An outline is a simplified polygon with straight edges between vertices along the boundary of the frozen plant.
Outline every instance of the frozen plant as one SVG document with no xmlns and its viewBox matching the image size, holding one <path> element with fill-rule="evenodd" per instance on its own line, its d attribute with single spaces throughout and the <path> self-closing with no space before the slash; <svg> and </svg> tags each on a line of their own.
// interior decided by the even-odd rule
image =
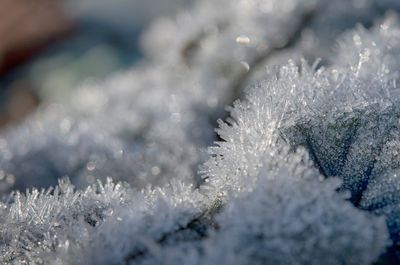
<svg viewBox="0 0 400 265">
<path fill-rule="evenodd" d="M 119 183 L 114 183 L 109 179 L 105 184 L 99 183 L 81 191 L 75 189 L 68 180 L 61 180 L 55 189 L 39 191 L 35 189 L 24 194 L 17 192 L 10 197 L 8 202 L 1 205 L 1 215 L 0 232 L 2 236 L 0 243 L 0 260 L 2 264 L 119 264 L 130 257 L 144 253 L 148 247 L 148 242 L 160 240 L 186 226 L 207 208 L 207 199 L 191 187 L 175 182 L 164 188 L 153 189 L 146 189 L 141 191 L 133 190 L 125 184 Z M 194 229 L 187 231 L 195 236 L 198 232 Z"/>
<path fill-rule="evenodd" d="M 341 185 L 337 179 L 324 180 L 316 171 L 297 164 L 300 159 L 301 153 L 293 155 L 283 152 L 270 157 L 270 153 L 266 153 L 260 162 L 260 167 L 256 176 L 241 176 L 245 178 L 256 178 L 253 185 L 242 187 L 245 191 L 228 203 L 227 209 L 217 217 L 219 227 L 219 231 L 212 235 L 210 246 L 206 246 L 206 255 L 202 259 L 207 262 L 199 264 L 310 264 L 341 264 L 372 264 L 383 253 L 388 242 L 388 235 L 384 219 L 357 209 L 346 200 L 346 195 L 337 193 L 336 189 Z M 280 159 L 279 163 L 286 163 L 275 168 L 266 166 L 276 159 Z M 285 155 L 284 159 L 279 155 Z"/>
<path fill-rule="evenodd" d="M 102 82 L 86 83 L 72 96 L 71 101 L 64 106 L 54 105 L 41 109 L 25 123 L 4 133 L 0 150 L 0 168 L 5 174 L 12 175 L 15 182 L 11 187 L 22 190 L 33 186 L 46 187 L 56 184 L 58 178 L 68 176 L 77 187 L 82 188 L 98 179 L 105 180 L 107 176 L 126 181 L 135 187 L 142 188 L 148 185 L 162 186 L 175 179 L 198 185 L 197 165 L 205 158 L 201 150 L 211 144 L 215 136 L 213 132 L 214 119 L 221 114 L 222 107 L 231 101 L 241 84 L 242 74 L 246 72 L 245 62 L 257 61 L 258 55 L 272 52 L 277 46 L 282 45 L 299 32 L 302 26 L 299 22 L 312 7 L 311 3 L 295 0 L 287 0 L 284 5 L 274 4 L 263 11 L 264 1 L 258 0 L 251 3 L 242 0 L 238 6 L 227 1 L 207 1 L 199 3 L 194 10 L 194 21 L 185 23 L 194 27 L 182 30 L 175 27 L 176 34 L 183 32 L 178 44 L 169 39 L 168 53 L 159 56 L 158 61 L 150 60 L 133 69 Z M 208 10 L 214 10 L 214 4 L 227 6 L 223 19 L 229 19 L 226 29 L 205 35 L 201 34 L 205 27 L 218 28 L 222 17 L 215 13 L 211 13 L 208 21 L 205 16 Z M 241 33 L 252 39 L 250 44 L 243 43 L 244 36 L 232 42 Z M 241 53 L 243 62 L 228 59 Z M 232 46 L 231 53 L 221 53 L 226 50 L 226 43 Z M 154 33 L 150 39 L 156 39 L 160 34 Z M 237 21 L 237 17 L 245 19 L 245 23 Z M 265 29 L 264 24 L 275 25 Z M 241 70 L 230 71 L 238 66 Z M 181 58 L 183 53 L 190 57 Z M 198 33 L 202 39 L 195 39 Z M 253 43 L 257 38 L 259 43 Z M 159 45 L 163 43 L 153 41 Z"/>
<path fill-rule="evenodd" d="M 197 2 L 192 10 L 179 13 L 176 19 L 156 23 L 145 37 L 143 42 L 149 60 L 128 71 L 107 80 L 83 84 L 65 106 L 45 106 L 25 123 L 2 134 L 0 149 L 0 168 L 4 175 L 11 175 L 9 188 L 4 188 L 4 193 L 13 188 L 23 190 L 30 187 L 46 187 L 56 184 L 59 177 L 68 176 L 77 187 L 83 188 L 97 179 L 105 180 L 107 176 L 126 181 L 135 187 L 142 188 L 149 184 L 163 186 L 173 178 L 197 185 L 201 182 L 197 173 L 197 166 L 204 158 L 203 148 L 211 144 L 215 137 L 213 130 L 215 118 L 222 115 L 222 108 L 241 93 L 242 88 L 251 80 L 253 70 L 270 64 L 269 58 L 283 50 L 290 54 L 290 50 L 298 51 L 303 30 L 308 27 L 314 31 L 313 21 L 318 21 L 319 15 L 330 11 L 323 8 L 325 1 L 301 1 L 297 0 L 273 1 L 258 0 L 235 3 L 226 0 L 208 1 Z M 341 0 L 338 5 L 353 8 L 354 12 L 370 10 L 375 2 L 366 5 L 361 9 Z M 347 8 L 343 8 L 331 12 L 339 13 Z M 386 7 L 395 6 L 389 1 Z"/>
<path fill-rule="evenodd" d="M 350 190 L 352 194 L 351 202 L 363 209 L 387 215 L 392 237 L 396 245 L 399 239 L 399 229 L 398 200 L 394 195 L 398 189 L 397 178 L 399 141 L 398 137 L 400 113 L 398 107 L 400 98 L 398 84 L 399 75 L 398 52 L 400 46 L 398 18 L 392 14 L 368 32 L 363 28 L 347 33 L 341 42 L 337 64 L 321 72 L 326 72 L 312 82 L 316 83 L 314 91 L 308 91 L 306 86 L 300 89 L 301 93 L 313 95 L 302 99 L 307 107 L 307 111 L 296 111 L 299 115 L 291 115 L 289 126 L 283 125 L 280 130 L 283 138 L 294 146 L 302 145 L 308 149 L 315 163 L 325 177 L 336 176 L 343 178 L 344 183 L 342 188 Z M 323 87 L 315 89 L 323 83 Z"/>
<path fill-rule="evenodd" d="M 104 185 L 93 186 L 88 188 L 84 191 L 74 191 L 74 188 L 68 180 L 60 180 L 59 185 L 53 190 L 44 190 L 40 191 L 35 189 L 24 194 L 18 192 L 10 196 L 8 203 L 2 204 L 1 211 L 1 223 L 0 227 L 1 235 L 1 255 L 0 259 L 2 264 L 21 264 L 25 263 L 38 264 L 42 263 L 42 255 L 47 252 L 50 252 L 59 247 L 68 247 L 70 241 L 80 242 L 83 239 L 110 213 L 108 212 L 127 198 L 127 190 L 120 184 L 115 185 L 110 181 Z"/>
<path fill-rule="evenodd" d="M 343 41 L 347 42 L 339 52 L 339 59 L 348 56 L 347 64 L 342 63 L 323 69 L 315 70 L 303 62 L 299 67 L 292 63 L 271 74 L 256 88 L 250 90 L 247 104 L 236 103 L 231 111 L 232 118 L 227 124 L 221 123 L 220 136 L 226 141 L 211 149 L 212 158 L 206 164 L 206 174 L 208 179 L 226 192 L 241 190 L 244 181 L 249 181 L 239 177 L 245 174 L 254 175 L 260 164 L 260 149 L 269 152 L 267 147 L 271 142 L 290 143 L 293 149 L 303 145 L 308 151 L 316 167 L 324 177 L 341 177 L 343 181 L 342 190 L 350 190 L 351 200 L 358 207 L 387 217 L 387 223 L 396 249 L 399 236 L 398 198 L 395 194 L 398 190 L 397 170 L 399 121 L 398 98 L 396 52 L 399 46 L 397 17 L 391 15 L 369 32 L 359 29 L 347 34 Z M 256 125 L 249 126 L 253 120 L 257 121 Z M 377 75 L 366 74 L 377 71 Z M 349 50 L 350 45 L 357 46 Z M 259 111 L 248 111 L 257 108 Z M 266 119 L 260 120 L 263 114 Z"/>
<path fill-rule="evenodd" d="M 229 199 L 222 212 L 214 216 L 216 230 L 211 230 L 206 238 L 200 242 L 193 240 L 165 247 L 156 245 L 150 257 L 144 256 L 138 264 L 146 265 L 155 264 L 258 264 L 321 264 L 321 260 L 325 264 L 372 264 L 384 251 L 389 242 L 385 220 L 370 213 L 357 209 L 346 199 L 348 194 L 336 192 L 341 183 L 333 178 L 325 180 L 311 164 L 306 152 L 299 150 L 294 154 L 289 148 L 280 147 L 270 143 L 263 148 L 247 150 L 257 153 L 260 159 L 256 159 L 258 165 L 254 168 L 250 160 L 241 161 L 243 157 L 236 157 L 241 165 L 246 165 L 253 170 L 241 171 L 242 185 L 229 194 Z M 224 146 L 235 146 L 239 149 L 247 146 L 249 142 L 232 141 Z M 245 125 L 253 130 L 258 120 L 249 120 Z M 229 158 L 230 154 L 225 152 L 223 146 L 217 156 Z M 214 171 L 220 169 L 224 172 L 225 161 L 220 161 Z M 257 139 L 255 135 L 243 133 L 242 138 Z M 226 134 L 239 131 L 237 127 L 224 130 Z M 265 135 L 258 134 L 258 141 L 263 143 Z M 256 111 L 250 107 L 243 114 Z"/>
<path fill-rule="evenodd" d="M 391 235 L 393 249 L 398 248 L 399 220 L 397 191 L 399 111 L 398 72 L 399 26 L 395 15 L 390 15 L 370 30 L 359 28 L 344 35 L 336 56 L 325 55 L 330 66 L 321 67 L 319 60 L 311 66 L 301 58 L 302 40 L 309 30 L 319 39 L 325 36 L 316 27 L 327 12 L 333 17 L 351 9 L 361 17 L 374 16 L 369 11 L 377 2 L 364 3 L 360 9 L 354 1 L 338 1 L 338 10 L 331 5 L 324 9 L 325 1 L 303 1 L 295 0 L 273 1 L 260 0 L 248 1 L 207 0 L 197 3 L 192 11 L 180 13 L 176 19 L 157 23 L 143 39 L 148 59 L 131 70 L 107 80 L 83 84 L 67 104 L 45 106 L 22 124 L 3 133 L 0 143 L 0 178 L 5 179 L 4 196 L 11 190 L 55 185 L 58 178 L 68 175 L 77 189 L 64 180 L 53 190 L 18 192 L 3 200 L 0 219 L 2 262 L 6 264 L 212 264 L 219 263 L 294 264 L 371 264 L 385 253 Z M 246 91 L 246 100 L 234 102 L 226 122 L 220 121 L 217 132 L 221 140 L 209 150 L 210 158 L 197 172 L 204 157 L 202 150 L 214 140 L 213 123 L 226 103 L 237 97 L 258 68 L 266 67 L 288 56 L 294 57 L 289 63 L 262 73 L 263 79 Z M 129 184 L 115 184 L 110 180 L 103 184 L 95 184 L 97 180 L 105 180 L 109 176 Z M 383 9 L 396 5 L 386 0 Z"/>
</svg>

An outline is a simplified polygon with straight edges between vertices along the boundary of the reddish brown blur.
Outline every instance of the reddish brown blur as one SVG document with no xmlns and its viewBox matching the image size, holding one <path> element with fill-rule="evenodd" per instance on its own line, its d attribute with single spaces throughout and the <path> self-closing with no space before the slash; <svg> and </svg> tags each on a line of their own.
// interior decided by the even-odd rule
<svg viewBox="0 0 400 265">
<path fill-rule="evenodd" d="M 50 43 L 63 37 L 72 30 L 73 24 L 71 20 L 65 15 L 60 7 L 59 1 L 55 0 L 0 0 L 0 78 L 16 67 L 26 62 Z M 1 103 L 0 108 L 0 127 L 20 120 L 33 111 L 40 102 L 31 84 L 22 80 L 17 80 L 9 84 L 8 88 L 2 87 L 1 89 L 6 89 L 6 100 Z"/>
<path fill-rule="evenodd" d="M 71 30 L 72 26 L 72 22 L 64 14 L 61 10 L 58 0 L 0 0 L 0 75 L 28 59 L 47 44 L 50 41 L 56 39 Z"/>
</svg>

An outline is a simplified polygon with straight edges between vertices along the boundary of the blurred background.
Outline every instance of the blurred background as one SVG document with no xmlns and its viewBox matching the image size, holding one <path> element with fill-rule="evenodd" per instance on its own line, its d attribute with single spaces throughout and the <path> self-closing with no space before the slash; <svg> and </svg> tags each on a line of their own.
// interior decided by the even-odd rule
<svg viewBox="0 0 400 265">
<path fill-rule="evenodd" d="M 161 16 L 173 16 L 180 9 L 190 6 L 192 0 L 36 0 L 0 0 L 0 128 L 17 122 L 24 118 L 43 102 L 52 102 L 61 103 L 67 99 L 74 88 L 78 87 L 80 83 L 88 79 L 105 78 L 117 71 L 125 69 L 138 62 L 141 56 L 138 46 L 138 38 L 141 33 L 154 18 Z"/>
</svg>

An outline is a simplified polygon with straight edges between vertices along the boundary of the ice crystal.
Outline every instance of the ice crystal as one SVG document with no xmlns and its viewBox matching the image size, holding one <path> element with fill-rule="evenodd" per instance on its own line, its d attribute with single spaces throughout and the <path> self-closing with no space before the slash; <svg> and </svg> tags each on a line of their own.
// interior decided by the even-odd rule
<svg viewBox="0 0 400 265">
<path fill-rule="evenodd" d="M 323 258 L 325 264 L 370 264 L 376 260 L 388 244 L 388 236 L 385 220 L 370 213 L 357 209 L 347 199 L 349 194 L 336 192 L 341 184 L 340 180 L 333 178 L 325 180 L 311 162 L 305 150 L 300 149 L 295 152 L 281 143 L 273 140 L 277 127 L 267 121 L 271 118 L 268 114 L 269 100 L 260 96 L 262 90 L 258 90 L 242 103 L 237 103 L 234 109 L 236 122 L 231 122 L 232 126 L 222 127 L 218 133 L 225 135 L 233 135 L 230 139 L 211 150 L 213 156 L 206 165 L 205 173 L 208 178 L 208 185 L 215 187 L 214 199 L 226 199 L 226 205 L 220 214 L 215 217 L 215 225 L 218 229 L 209 233 L 209 237 L 200 243 L 192 242 L 162 248 L 151 255 L 149 259 L 142 260 L 143 264 L 175 264 L 179 263 L 191 264 L 319 264 Z M 268 123 L 272 130 L 260 129 L 259 125 Z"/>
<path fill-rule="evenodd" d="M 259 55 L 270 51 L 286 42 L 302 28 L 298 23 L 313 5 L 297 0 L 288 0 L 282 5 L 275 3 L 266 11 L 262 11 L 263 1 L 248 2 L 243 1 L 237 6 L 224 1 L 199 3 L 194 17 L 177 16 L 181 24 L 194 28 L 183 30 L 174 25 L 174 38 L 181 39 L 176 46 L 173 39 L 161 47 L 154 48 L 154 54 L 159 54 L 156 50 L 169 52 L 160 54 L 157 61 L 152 60 L 102 83 L 84 84 L 72 97 L 71 102 L 65 106 L 53 106 L 45 108 L 24 124 L 4 135 L 0 152 L 0 167 L 5 173 L 15 175 L 15 188 L 23 190 L 28 187 L 37 186 L 45 187 L 56 184 L 57 178 L 67 175 L 75 185 L 82 188 L 98 179 L 104 179 L 108 176 L 128 182 L 135 187 L 142 188 L 148 185 L 164 185 L 174 178 L 196 185 L 199 181 L 195 168 L 203 158 L 201 150 L 211 144 L 214 138 L 213 129 L 213 120 L 222 113 L 221 108 L 232 100 L 243 85 L 241 81 L 246 70 L 243 64 L 251 68 Z M 214 12 L 209 14 L 209 20 L 204 17 L 209 10 L 216 10 L 214 4 L 228 7 L 223 17 Z M 164 43 L 156 41 L 158 35 L 171 36 L 157 30 L 147 38 L 159 46 Z M 245 45 L 232 41 L 241 35 L 251 38 L 251 45 Z M 228 43 L 233 49 L 229 53 L 220 53 L 227 50 Z M 262 25 L 266 23 L 276 26 L 265 29 Z M 241 23 L 238 17 L 246 19 L 246 23 Z M 209 27 L 210 33 L 203 33 Z M 182 37 L 175 36 L 182 31 Z"/>
<path fill-rule="evenodd" d="M 225 263 L 242 264 L 304 264 L 320 264 L 321 260 L 326 264 L 370 264 L 378 258 L 387 243 L 387 232 L 384 220 L 356 209 L 348 202 L 344 200 L 345 196 L 337 194 L 336 189 L 340 183 L 335 179 L 321 181 L 313 175 L 310 179 L 303 179 L 302 172 L 297 167 L 294 173 L 289 169 L 281 168 L 273 172 L 264 169 L 260 170 L 259 177 L 250 193 L 242 195 L 232 201 L 225 212 L 218 217 L 220 229 L 214 236 L 212 244 L 216 246 L 209 247 L 206 256 L 207 264 Z M 291 156 L 288 165 L 297 159 Z"/>
<path fill-rule="evenodd" d="M 2 204 L 1 212 L 1 263 L 4 264 L 22 264 L 28 262 L 34 264 L 41 264 L 43 253 L 54 251 L 57 247 L 68 247 L 70 240 L 78 242 L 94 229 L 106 216 L 109 210 L 116 206 L 127 196 L 125 188 L 119 184 L 116 185 L 109 181 L 104 185 L 100 184 L 96 186 L 89 187 L 84 191 L 75 191 L 73 187 L 68 180 L 60 180 L 59 184 L 53 191 L 52 189 L 39 191 L 35 189 L 24 194 L 18 192 L 10 197 L 10 202 L 6 204 Z"/>
<path fill-rule="evenodd" d="M 163 19 L 153 25 L 142 41 L 148 59 L 131 70 L 107 80 L 83 84 L 65 105 L 45 106 L 23 123 L 3 133 L 0 142 L 0 175 L 2 195 L 7 195 L 10 190 L 37 187 L 23 194 L 17 191 L 3 199 L 0 209 L 0 259 L 3 264 L 250 264 L 369 264 L 378 259 L 389 243 L 389 232 L 396 250 L 399 241 L 400 225 L 398 170 L 400 108 L 398 91 L 400 37 L 397 17 L 392 13 L 369 30 L 361 26 L 341 36 L 335 56 L 330 56 L 327 29 L 334 28 L 334 37 L 352 24 L 353 20 L 339 20 L 353 14 L 357 21 L 371 20 L 388 8 L 398 8 L 398 1 L 340 1 L 330 4 L 323 0 L 243 1 L 207 0 L 196 3 L 192 11 L 183 11 L 174 19 Z M 219 141 L 209 149 L 209 160 L 197 171 L 206 154 L 201 151 L 214 140 L 213 120 L 222 114 L 223 106 L 240 95 L 243 87 L 261 76 L 263 80 L 246 90 L 246 100 L 235 102 L 226 121 L 219 120 Z M 300 57 L 314 49 L 323 54 L 323 60 L 310 65 Z M 270 67 L 272 62 L 279 62 L 290 56 L 294 59 L 278 68 Z M 77 191 L 68 180 L 60 180 L 56 189 L 36 189 L 55 185 L 62 176 L 69 176 Z M 304 43 L 312 34 L 313 42 Z M 258 70 L 268 66 L 268 72 Z"/>
<path fill-rule="evenodd" d="M 319 264 L 323 258 L 325 264 L 370 264 L 378 258 L 389 242 L 385 220 L 370 213 L 358 209 L 345 199 L 349 196 L 345 193 L 337 193 L 336 189 L 340 186 L 340 180 L 333 178 L 325 180 L 312 165 L 306 152 L 300 149 L 294 153 L 288 148 L 269 145 L 265 148 L 256 151 L 260 156 L 257 167 L 252 174 L 242 172 L 243 183 L 234 192 L 229 193 L 230 198 L 226 206 L 214 219 L 216 229 L 209 232 L 207 237 L 201 242 L 191 240 L 167 246 L 154 245 L 149 255 L 129 264 L 250 264 Z M 232 142 L 227 144 L 239 148 L 245 142 Z M 226 164 L 220 161 L 214 171 L 219 168 L 223 171 Z M 222 147 L 219 156 L 230 157 Z M 256 121 L 248 121 L 249 128 L 256 124 Z M 255 111 L 252 107 L 243 113 Z M 247 134 L 243 134 L 243 138 L 252 138 Z M 249 159 L 248 166 L 253 166 Z M 217 183 L 210 179 L 210 183 Z"/>
<path fill-rule="evenodd" d="M 242 189 L 243 182 L 250 181 L 239 176 L 246 175 L 253 176 L 260 165 L 261 150 L 269 152 L 267 147 L 273 142 L 289 142 L 295 150 L 299 146 L 304 146 L 308 151 L 315 165 L 325 177 L 339 176 L 343 179 L 342 190 L 351 190 L 351 201 L 362 209 L 385 215 L 394 241 L 398 242 L 398 220 L 397 181 L 396 176 L 398 143 L 399 120 L 398 99 L 396 52 L 400 43 L 396 33 L 399 27 L 396 17 L 392 15 L 368 32 L 360 28 L 346 35 L 341 46 L 339 57 L 347 56 L 346 64 L 341 63 L 328 68 L 316 71 L 303 63 L 299 67 L 292 63 L 282 68 L 249 92 L 247 104 L 236 104 L 231 112 L 232 120 L 228 120 L 228 124 L 222 123 L 219 133 L 224 142 L 218 144 L 219 146 L 211 149 L 212 159 L 206 163 L 206 177 L 214 180 L 219 187 L 226 187 L 229 191 Z M 349 50 L 352 44 L 358 47 Z M 366 74 L 376 71 L 377 75 Z"/>
<path fill-rule="evenodd" d="M 196 215 L 200 215 L 206 206 L 207 199 L 197 192 L 193 192 L 192 187 L 175 183 L 163 189 L 136 191 L 121 183 L 114 184 L 110 179 L 104 185 L 100 183 L 93 185 L 82 191 L 76 191 L 68 180 L 61 180 L 55 189 L 39 191 L 35 189 L 24 194 L 17 193 L 10 198 L 10 202 L 1 206 L 2 215 L 0 230 L 2 235 L 1 246 L 1 264 L 23 264 L 28 262 L 32 264 L 77 264 L 120 264 L 123 260 L 131 255 L 139 255 L 146 247 L 146 242 L 159 239 L 170 232 L 186 226 Z M 105 248 L 111 250 L 104 253 Z"/>
<path fill-rule="evenodd" d="M 348 189 L 352 192 L 352 202 L 361 207 L 388 216 L 388 224 L 391 229 L 392 238 L 397 242 L 399 229 L 397 224 L 398 220 L 397 207 L 398 203 L 394 195 L 397 185 L 396 177 L 399 123 L 400 113 L 398 108 L 399 100 L 398 77 L 398 62 L 396 55 L 400 45 L 400 40 L 398 36 L 399 26 L 397 19 L 394 15 L 390 15 L 386 20 L 376 26 L 369 32 L 361 28 L 346 35 L 342 41 L 338 56 L 340 64 L 327 69 L 327 74 L 322 81 L 328 83 L 321 97 L 317 100 L 313 97 L 306 101 L 311 111 L 303 117 L 298 117 L 293 126 L 281 129 L 287 140 L 307 147 L 324 176 L 341 176 L 344 181 L 343 188 Z"/>
</svg>

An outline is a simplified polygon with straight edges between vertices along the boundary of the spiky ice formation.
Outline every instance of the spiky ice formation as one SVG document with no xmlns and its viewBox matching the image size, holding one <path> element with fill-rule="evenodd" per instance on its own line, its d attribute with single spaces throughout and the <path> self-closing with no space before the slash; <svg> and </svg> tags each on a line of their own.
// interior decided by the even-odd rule
<svg viewBox="0 0 400 265">
<path fill-rule="evenodd" d="M 39 191 L 35 189 L 24 194 L 17 193 L 9 198 L 9 202 L 1 204 L 0 232 L 2 236 L 0 244 L 1 255 L 0 260 L 2 264 L 118 264 L 135 256 L 143 255 L 147 251 L 149 242 L 156 242 L 172 235 L 177 231 L 184 228 L 194 219 L 202 214 L 207 208 L 207 198 L 201 195 L 191 187 L 175 182 L 164 188 L 148 189 L 141 191 L 132 190 L 129 186 L 119 183 L 114 183 L 108 179 L 106 184 L 93 185 L 82 191 L 76 191 L 68 180 L 61 180 L 58 186 L 53 190 L 47 190 Z M 186 233 L 197 235 L 196 229 L 188 229 Z"/>
<path fill-rule="evenodd" d="M 25 123 L 3 135 L 2 144 L 0 151 L 0 169 L 6 174 L 12 175 L 16 183 L 10 187 L 21 189 L 34 186 L 43 187 L 56 184 L 57 178 L 68 175 L 73 183 L 82 188 L 98 179 L 104 179 L 108 176 L 128 182 L 139 189 L 149 185 L 164 185 L 172 179 L 177 179 L 197 185 L 199 180 L 195 169 L 203 158 L 201 149 L 212 143 L 214 136 L 212 129 L 214 118 L 219 115 L 224 104 L 229 103 L 236 93 L 232 83 L 239 79 L 246 70 L 242 63 L 226 61 L 229 57 L 239 53 L 243 55 L 243 62 L 257 59 L 261 45 L 269 52 L 279 43 L 284 43 L 301 29 L 300 18 L 309 9 L 309 4 L 296 0 L 287 0 L 284 5 L 273 4 L 268 12 L 261 12 L 264 2 L 260 1 L 249 3 L 241 2 L 239 6 L 228 1 L 209 2 L 201 3 L 195 11 L 198 16 L 198 23 L 192 23 L 193 31 L 175 28 L 175 34 L 182 33 L 182 44 L 169 46 L 168 52 L 173 56 L 160 55 L 155 61 L 145 63 L 128 72 L 120 74 L 101 83 L 84 84 L 72 97 L 71 102 L 65 106 L 55 106 L 42 109 Z M 180 53 L 191 44 L 193 34 L 201 33 L 205 23 L 214 28 L 220 24 L 220 17 L 213 13 L 209 21 L 204 17 L 207 10 L 214 10 L 213 4 L 228 5 L 224 17 L 235 23 L 222 32 L 215 32 L 205 37 L 205 41 L 212 43 L 196 51 L 193 65 L 188 65 L 188 58 L 181 58 Z M 230 42 L 241 34 L 251 34 L 253 44 L 249 46 L 241 40 Z M 225 50 L 229 42 L 234 49 L 220 57 L 215 57 Z M 239 23 L 238 16 L 246 20 L 245 24 Z M 275 25 L 264 29 L 264 23 Z M 264 42 L 266 37 L 270 43 L 265 47 Z M 240 70 L 230 71 L 232 67 Z M 258 39 L 259 44 L 253 43 Z"/>
<path fill-rule="evenodd" d="M 232 19 L 233 26 L 220 26 L 218 12 L 207 14 L 212 5 L 206 1 L 202 15 L 181 18 L 184 26 L 198 19 L 193 29 L 182 30 L 182 35 L 154 49 L 171 47 L 166 54 L 160 54 L 149 63 L 100 84 L 87 84 L 74 95 L 70 104 L 64 107 L 54 106 L 43 110 L 16 129 L 10 129 L 0 142 L 0 175 L 18 188 L 50 185 L 63 175 L 68 175 L 81 187 L 109 175 L 127 181 L 142 192 L 123 187 L 123 194 L 111 184 L 105 193 L 95 188 L 74 192 L 69 184 L 60 184 L 62 192 L 48 193 L 33 192 L 24 197 L 17 195 L 3 206 L 2 234 L 5 240 L 2 246 L 5 262 L 20 262 L 66 264 L 175 263 L 199 264 L 264 262 L 318 264 L 325 255 L 327 264 L 369 264 L 384 251 L 387 240 L 387 230 L 381 218 L 351 206 L 345 194 L 335 192 L 340 182 L 325 177 L 339 176 L 343 179 L 342 190 L 350 190 L 353 202 L 361 208 L 385 216 L 394 242 L 398 236 L 397 164 L 398 101 L 397 70 L 398 25 L 395 19 L 390 18 L 370 31 L 359 29 L 349 34 L 331 67 L 318 69 L 318 64 L 310 67 L 303 61 L 299 66 L 293 61 L 268 75 L 266 80 L 250 90 L 246 101 L 234 103 L 228 123 L 220 123 L 219 135 L 225 141 L 210 149 L 211 157 L 202 170 L 207 183 L 201 186 L 200 193 L 184 183 L 202 184 L 196 178 L 196 170 L 201 154 L 200 149 L 213 140 L 211 119 L 217 115 L 222 104 L 236 94 L 237 80 L 242 84 L 243 72 L 264 59 L 263 55 L 271 53 L 291 42 L 291 36 L 300 34 L 302 23 L 298 24 L 313 5 L 302 5 L 303 1 L 287 1 L 260 9 L 264 1 L 246 6 L 246 1 L 240 1 L 239 9 L 228 1 L 221 1 L 224 18 Z M 277 27 L 263 31 L 266 23 Z M 293 155 L 300 145 L 306 150 Z M 219 228 L 210 234 L 203 232 L 212 228 Z M 259 249 L 270 249 L 267 256 Z M 191 255 L 187 257 L 180 255 L 182 250 Z M 314 165 L 309 160 L 303 152 L 308 152 Z M 266 40 L 271 40 L 271 46 L 264 46 Z M 211 219 L 210 223 L 203 220 L 204 215 Z M 204 226 L 197 232 L 197 222 Z M 179 33 L 179 26 L 171 32 Z M 235 71 L 239 59 L 240 69 Z"/>
<path fill-rule="evenodd" d="M 211 157 L 204 167 L 203 171 L 207 184 L 200 189 L 213 191 L 208 195 L 215 200 L 224 205 L 222 212 L 215 217 L 216 230 L 210 233 L 208 238 L 200 242 L 191 242 L 154 250 L 150 259 L 144 258 L 141 262 L 148 264 L 162 263 L 167 264 L 250 264 L 320 264 L 322 259 L 327 264 L 371 264 L 384 252 L 388 242 L 388 232 L 384 218 L 356 208 L 347 199 L 349 194 L 336 192 L 342 183 L 337 179 L 327 179 L 319 173 L 310 160 L 307 151 L 300 149 L 295 152 L 280 139 L 279 129 L 285 121 L 281 115 L 295 106 L 299 95 L 293 88 L 291 101 L 282 100 L 280 93 L 285 93 L 296 84 L 307 84 L 306 80 L 317 80 L 318 76 L 304 74 L 299 76 L 298 69 L 293 65 L 289 65 L 281 69 L 280 73 L 286 79 L 270 78 L 269 82 L 251 90 L 244 102 L 236 102 L 231 112 L 231 117 L 227 123 L 220 122 L 219 136 L 224 140 L 210 150 Z"/>
</svg>

